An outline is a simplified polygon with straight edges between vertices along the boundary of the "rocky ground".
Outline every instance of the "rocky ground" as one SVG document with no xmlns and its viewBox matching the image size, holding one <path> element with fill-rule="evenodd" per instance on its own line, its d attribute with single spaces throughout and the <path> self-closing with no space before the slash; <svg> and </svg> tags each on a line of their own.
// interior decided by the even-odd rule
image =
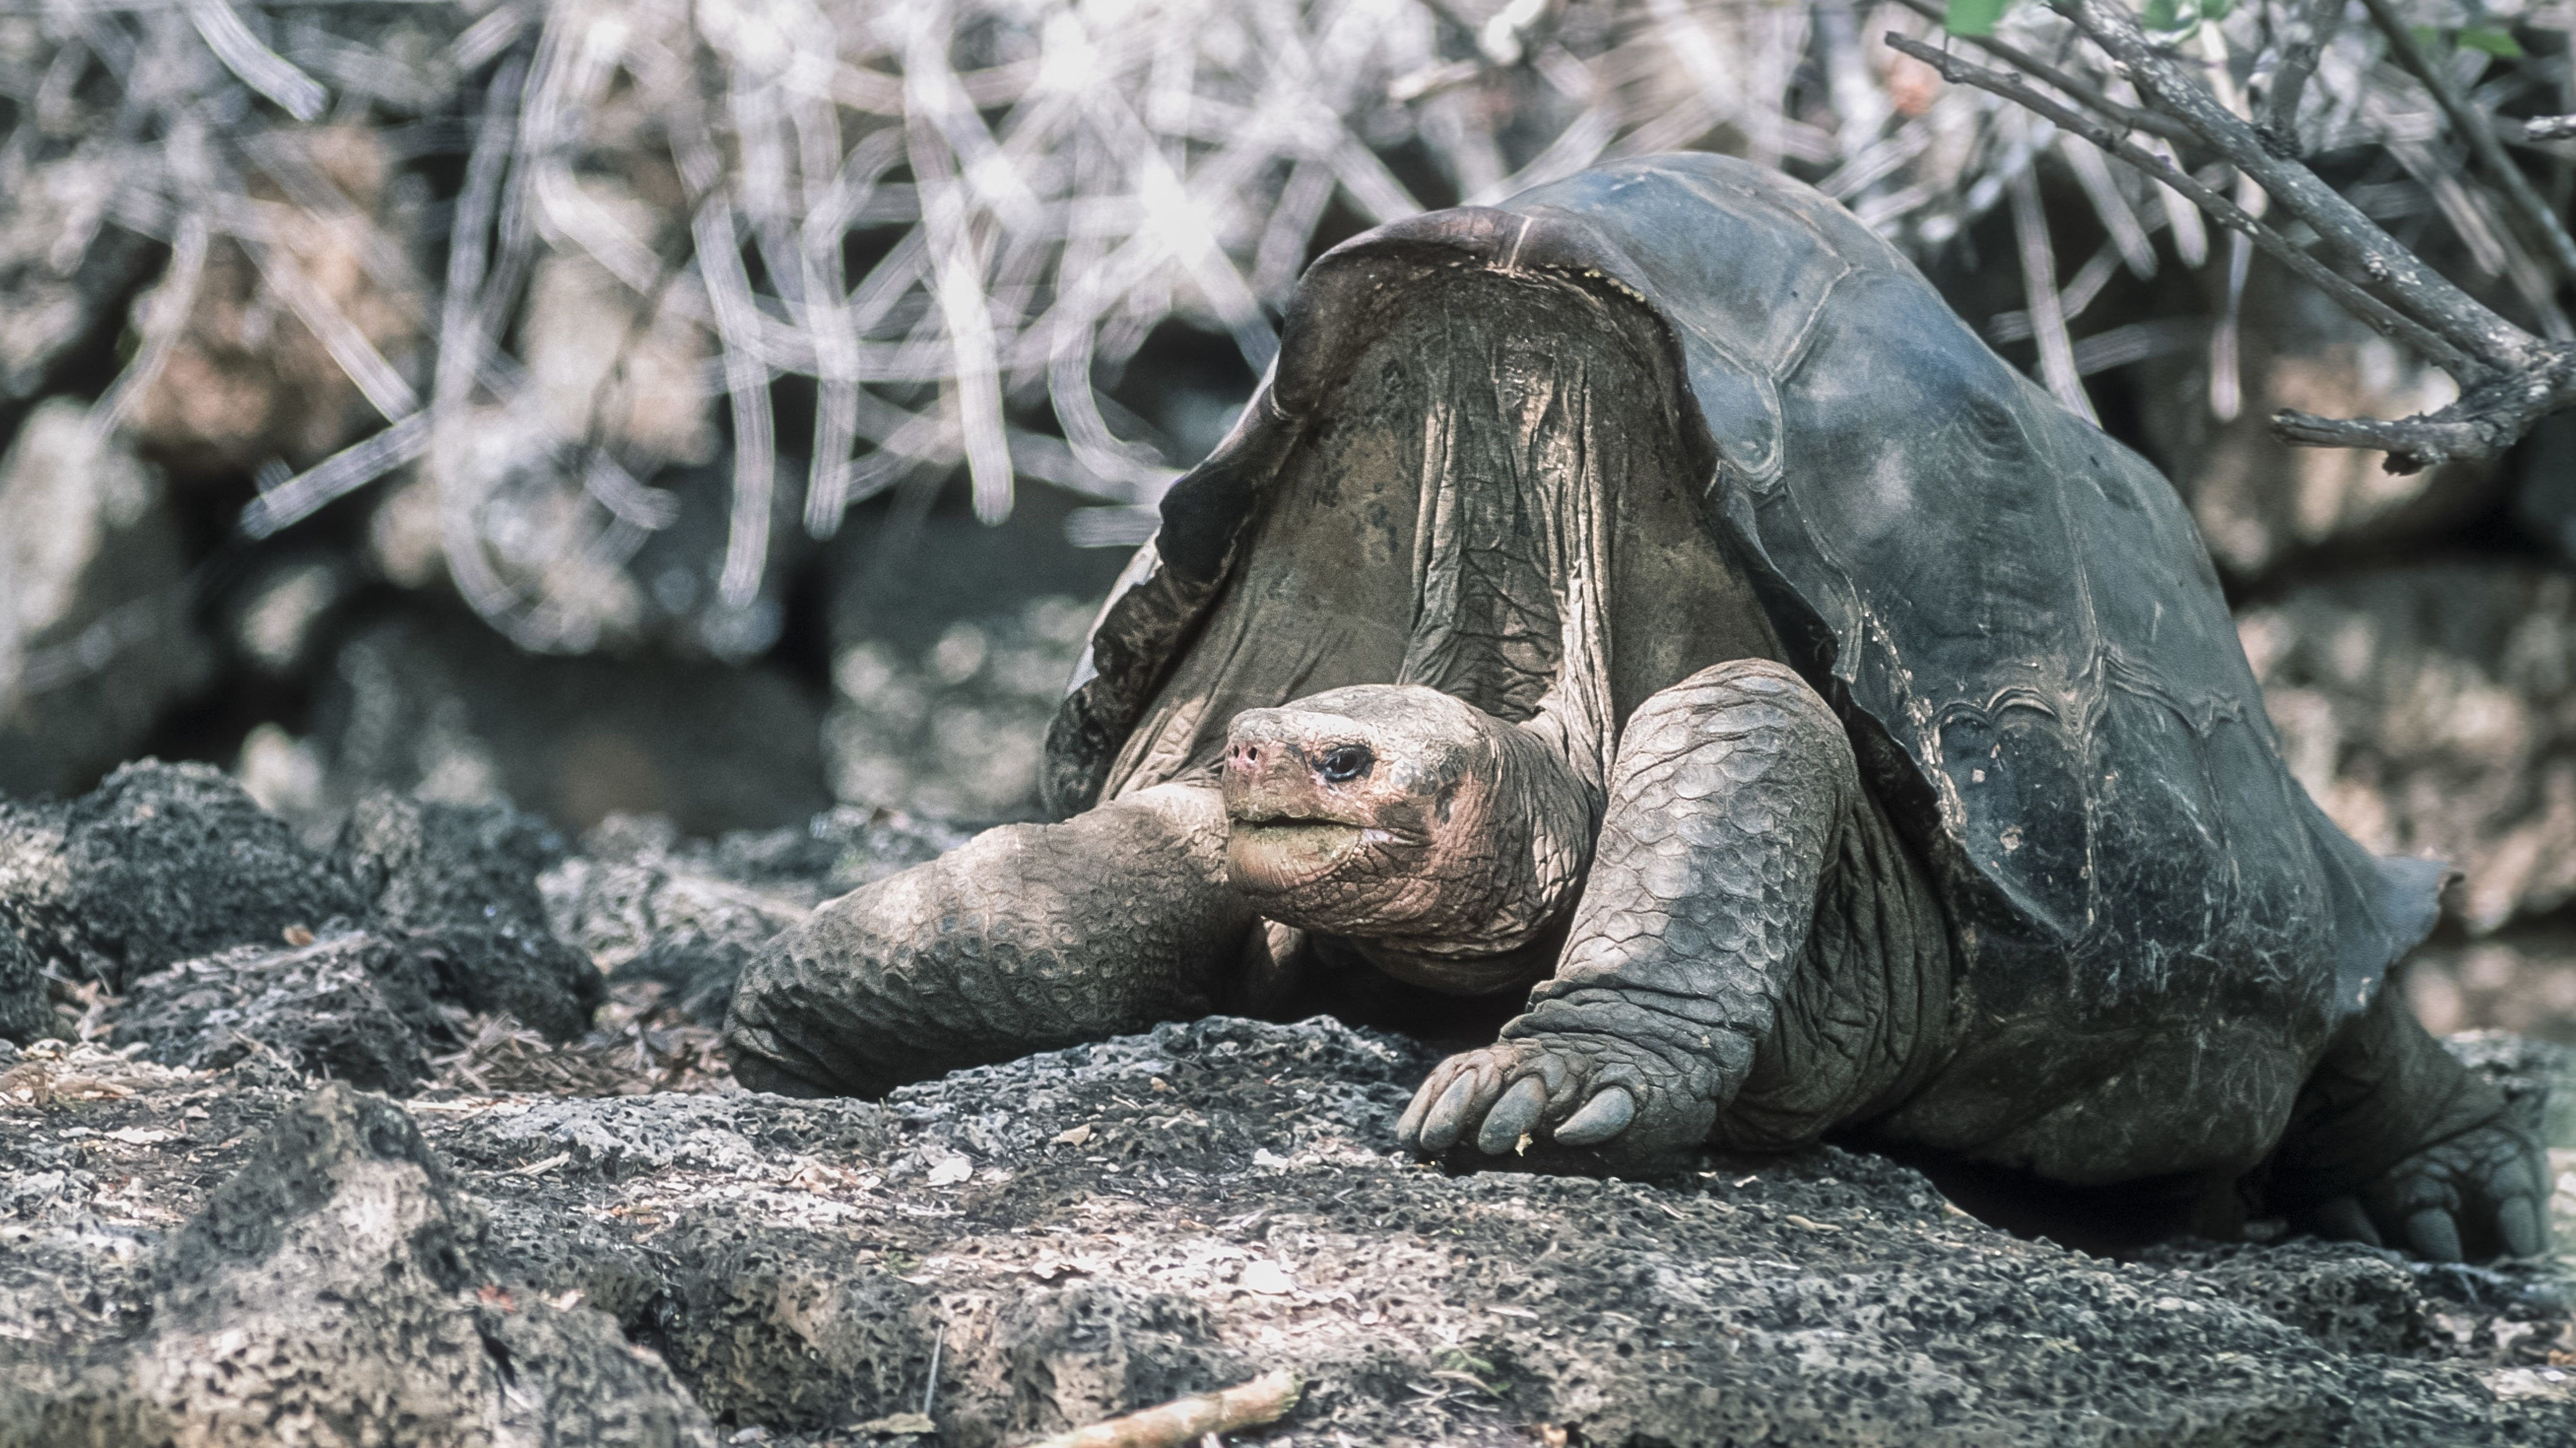
<svg viewBox="0 0 2576 1448">
<path fill-rule="evenodd" d="M 2163 1246 L 2125 1263 L 2009 1235 L 1962 1213 L 1910 1169 L 1834 1146 L 1785 1160 L 1713 1160 L 1657 1181 L 1443 1170 L 1390 1152 L 1392 1121 L 1434 1057 L 1420 1044 L 1335 1023 L 1212 1019 L 963 1073 L 874 1102 L 794 1101 L 734 1089 L 709 1046 L 740 955 L 819 899 L 944 847 L 954 834 L 902 818 L 841 810 L 798 829 L 692 843 L 650 820 L 616 819 L 574 846 L 509 816 L 378 800 L 328 849 L 314 851 L 256 813 L 211 770 L 143 766 L 75 805 L 0 813 L 0 913 L 14 920 L 48 1038 L 0 1050 L 0 1444 L 1004 1444 L 1289 1367 L 1308 1385 L 1286 1420 L 1237 1439 L 1270 1443 L 2576 1443 L 2576 1320 L 2556 1261 L 2462 1270 L 2316 1242 Z M 133 839 L 121 938 L 60 901 L 58 864 Z M 159 887 L 222 868 L 235 916 L 182 940 Z M 2491 1036 L 2458 1045 L 2526 1090 L 2561 1058 Z M 2576 1241 L 2576 1154 L 2561 1154 L 2560 1241 Z M 518 1016 L 569 1003 L 551 1032 Z M 589 955 L 586 992 L 562 962 Z"/>
</svg>

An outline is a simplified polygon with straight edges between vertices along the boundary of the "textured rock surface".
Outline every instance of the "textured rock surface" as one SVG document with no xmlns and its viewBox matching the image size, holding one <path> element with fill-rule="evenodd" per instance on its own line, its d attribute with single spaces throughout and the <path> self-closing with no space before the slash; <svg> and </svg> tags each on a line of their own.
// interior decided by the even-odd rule
<svg viewBox="0 0 2576 1448">
<path fill-rule="evenodd" d="M 553 1414 L 661 1410 L 674 1377 L 724 1432 L 798 1445 L 870 1443 L 857 1424 L 920 1407 L 937 1349 L 937 1442 L 980 1448 L 1291 1365 L 1311 1383 L 1293 1415 L 1252 1440 L 1281 1445 L 1526 1443 L 1552 1428 L 1592 1445 L 1772 1443 L 2576 1443 L 2562 1355 L 2576 1343 L 2548 1272 L 2427 1269 L 2353 1246 L 2169 1247 L 2125 1265 L 2007 1236 L 1955 1212 L 1914 1172 L 1832 1147 L 1786 1159 L 1720 1160 L 1654 1183 L 1437 1170 L 1387 1151 L 1394 1118 L 1431 1056 L 1406 1042 L 1320 1021 L 1291 1026 L 1215 1019 L 959 1074 L 874 1104 L 725 1093 L 600 1099 L 434 1094 L 408 1108 L 430 1150 L 414 1147 L 398 1110 L 344 1096 L 346 1116 L 303 1103 L 278 1075 L 191 1076 L 101 1057 L 31 1059 L 0 1080 L 0 1353 L 15 1406 L 142 1401 L 133 1365 L 171 1361 L 196 1314 L 219 1305 L 279 1361 L 314 1368 L 306 1396 L 257 1398 L 293 1412 L 353 1381 L 404 1385 L 419 1413 L 410 1441 L 447 1442 L 444 1418 L 500 1348 Z M 411 1239 L 358 1223 L 325 1253 L 315 1229 L 369 1182 Z M 394 1284 L 377 1302 L 289 1297 L 362 1267 Z M 654 1357 L 620 1385 L 600 1366 L 618 1336 Z M 29 1342 L 63 1345 L 102 1380 L 38 1363 Z M 328 1155 L 330 1191 L 298 1195 L 305 1160 Z M 363 1140 L 328 1151 L 255 1144 L 278 1121 L 272 1141 Z M 273 1330 L 288 1299 L 305 1315 Z"/>
<path fill-rule="evenodd" d="M 562 850 L 543 825 L 500 806 L 463 807 L 376 796 L 364 801 L 336 853 L 309 850 L 230 778 L 207 766 L 142 763 L 124 768 L 92 794 L 61 806 L 0 804 L 0 1029 L 22 1040 L 64 1029 L 46 1003 L 39 972 L 135 993 L 117 1024 L 118 1038 L 169 1062 L 214 1068 L 260 1051 L 292 1067 L 392 1091 L 414 1090 L 426 1076 L 426 1051 L 457 1044 L 466 1015 L 502 1016 L 560 1041 L 587 1029 L 607 987 L 586 953 L 555 936 L 536 879 Z"/>
<path fill-rule="evenodd" d="M 564 855 L 563 841 L 541 822 L 501 804 L 452 805 L 380 793 L 363 798 L 342 834 L 341 859 L 387 929 L 431 941 L 445 992 L 471 1011 L 505 1014 L 558 1040 L 581 1032 L 604 997 L 604 983 L 586 954 L 555 936 L 537 883 L 539 875 Z"/>
<path fill-rule="evenodd" d="M 298 948 L 240 947 L 146 975 L 132 985 L 110 1039 L 117 1046 L 139 1046 L 156 1062 L 198 1070 L 225 1068 L 260 1053 L 298 1072 L 348 1082 L 367 1090 L 408 1095 L 428 1078 L 427 1047 L 447 1043 L 452 1033 L 432 1002 L 437 979 L 430 962 L 403 944 L 349 932 Z"/>
<path fill-rule="evenodd" d="M 113 441 L 91 435 L 89 409 L 69 399 L 53 399 L 34 409 L 0 458 L 0 794 L 72 793 L 134 751 L 165 709 L 203 679 L 211 659 L 191 625 L 181 538 L 165 507 L 161 475 Z"/>
<path fill-rule="evenodd" d="M 661 1030 L 552 1048 L 529 1033 L 515 1076 L 451 1043 L 465 1016 L 426 930 L 250 948 L 148 976 L 83 1020 L 118 1043 L 0 1048 L 0 1444 L 248 1443 L 323 1421 L 352 1442 L 697 1444 L 748 1431 L 797 1448 L 889 1441 L 863 1425 L 931 1403 L 940 1444 L 985 1448 L 1292 1366 L 1312 1383 L 1294 1415 L 1256 1440 L 1280 1445 L 1522 1443 L 1560 1428 L 1576 1443 L 2576 1443 L 2566 1289 L 2554 1263 L 2439 1270 L 2352 1246 L 2167 1245 L 2128 1265 L 2006 1235 L 1956 1211 L 1914 1171 L 1832 1146 L 1788 1158 L 1702 1158 L 1656 1181 L 1441 1171 L 1393 1150 L 1393 1121 L 1437 1053 L 1324 1019 L 1287 1026 L 1219 1017 L 960 1073 L 870 1101 L 796 1101 L 734 1090 L 652 1091 L 705 1073 L 638 1070 Z M 682 844 L 666 821 L 617 819 L 544 874 L 544 902 L 568 937 L 637 984 L 638 962 L 698 962 L 640 983 L 686 995 L 776 922 L 954 841 L 940 829 L 848 809 L 797 828 Z M 382 914 L 435 921 L 482 897 L 500 918 L 530 909 L 523 869 L 551 851 L 506 813 L 377 805 L 350 831 L 353 893 Z M 2497 1037 L 2458 1044 L 2524 1100 L 2564 1059 Z M 373 1072 L 414 1098 L 392 1105 L 306 1079 Z M 2576 1241 L 2576 1153 L 2561 1153 L 2560 1241 Z M 540 1080 L 559 1094 L 485 1086 Z"/>
<path fill-rule="evenodd" d="M 55 1034 L 55 1018 L 43 972 L 43 960 L 17 929 L 13 911 L 0 906 L 0 1044 L 28 1041 Z"/>
<path fill-rule="evenodd" d="M 396 1442 L 434 1447 L 514 1443 L 712 1445 L 708 1419 L 651 1355 L 635 1353 L 599 1312 L 516 1298 L 489 1283 L 479 1259 L 484 1224 L 407 1117 L 386 1103 L 331 1085 L 290 1105 L 191 1222 L 159 1243 L 135 1286 L 149 1327 L 136 1340 L 82 1343 L 89 1351 L 49 1363 L 15 1351 L 0 1384 L 0 1443 L 55 1448 L 148 1441 L 186 1448 L 290 1442 Z"/>
<path fill-rule="evenodd" d="M 555 932 L 580 946 L 614 981 L 654 983 L 689 1021 L 720 1026 L 738 973 L 758 948 L 823 901 L 938 855 L 966 838 L 953 828 L 882 812 L 848 807 L 815 816 L 804 828 L 732 833 L 715 842 L 682 842 L 669 819 L 614 816 L 585 837 L 583 851 L 541 877 Z"/>
<path fill-rule="evenodd" d="M 278 942 L 289 927 L 318 930 L 334 918 L 360 918 L 367 904 L 344 874 L 297 842 L 285 823 L 264 811 L 228 776 L 209 766 L 144 761 L 121 768 L 96 790 L 65 806 L 0 802 L 0 908 L 15 916 L 19 937 L 69 979 L 97 979 L 114 988 L 179 961 L 237 945 Z"/>
<path fill-rule="evenodd" d="M 2453 907 L 2475 935 L 2556 910 L 2576 897 L 2576 589 L 2563 574 L 2491 564 L 2394 569 L 2309 585 L 2242 615 L 2238 625 L 2292 770 L 2337 823 L 2368 849 L 2443 858 L 2467 877 Z"/>
</svg>

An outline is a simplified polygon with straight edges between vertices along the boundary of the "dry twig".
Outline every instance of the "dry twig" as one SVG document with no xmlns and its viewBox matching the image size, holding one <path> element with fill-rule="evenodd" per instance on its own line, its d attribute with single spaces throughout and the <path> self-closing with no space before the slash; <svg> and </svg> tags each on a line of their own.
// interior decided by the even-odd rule
<svg viewBox="0 0 2576 1448">
<path fill-rule="evenodd" d="M 2451 374 L 2462 388 L 2459 400 L 2434 412 L 2398 420 L 2324 418 L 2285 409 L 2272 420 L 2276 434 L 2295 444 L 2381 449 L 2391 472 L 2411 472 L 2443 461 L 2498 457 L 2544 415 L 2576 403 L 2576 345 L 2545 340 L 2510 322 L 2435 270 L 2297 158 L 2294 97 L 2313 61 L 2310 38 L 2294 43 L 2264 127 L 2239 114 L 2170 49 L 2149 39 L 2127 7 L 2106 0 L 2048 0 L 2049 7 L 2095 44 L 2159 117 L 2186 130 L 2197 148 L 2215 155 L 2323 241 L 2327 254 L 2361 276 L 2357 283 L 2206 182 L 2130 139 L 2125 106 L 2092 116 L 2011 76 L 1981 68 L 1904 36 L 1890 33 L 1888 44 L 1935 67 L 1946 78 L 2008 99 L 2079 135 L 2184 196 L 2381 332 L 2409 346 Z M 2481 119 L 2469 111 L 2447 78 L 2429 64 L 2390 0 L 2364 0 L 2386 44 L 2425 85 L 2549 249 L 2563 276 L 2576 276 L 2576 247 Z M 2320 34 L 2329 17 L 2319 14 L 2308 21 Z"/>
<path fill-rule="evenodd" d="M 1302 1380 L 1292 1371 L 1280 1368 L 1233 1388 L 1189 1397 L 1040 1440 L 1029 1448 L 1179 1448 L 1207 1435 L 1224 1433 L 1274 1422 L 1294 1407 L 1302 1390 Z"/>
<path fill-rule="evenodd" d="M 2177 56 L 2106 0 L 2054 0 L 1969 43 L 2014 74 L 1967 65 L 1934 37 L 1942 0 L 1903 0 L 1897 51 L 1926 60 L 1954 89 L 1863 41 L 1851 0 L 529 0 L 502 5 L 0 0 L 39 40 L 0 51 L 0 211 L 53 193 L 62 177 L 97 177 L 44 258 L 58 272 L 108 226 L 169 244 L 163 299 L 135 322 L 142 346 L 95 416 L 99 430 L 136 424 L 134 403 L 184 344 L 198 279 L 240 249 L 271 311 L 314 334 L 386 424 L 300 472 L 272 467 L 242 522 L 275 532 L 379 478 L 418 475 L 451 577 L 474 609 L 535 648 L 571 651 L 619 641 L 646 545 L 683 515 L 655 482 L 681 465 L 726 464 L 720 561 L 697 596 L 715 616 L 756 619 L 789 528 L 819 536 L 869 495 L 970 472 L 980 512 L 997 517 L 1031 477 L 1097 505 L 1075 513 L 1084 542 L 1135 542 L 1190 441 L 1120 409 L 1109 397 L 1147 341 L 1175 319 L 1229 337 L 1256 374 L 1276 347 L 1274 322 L 1314 244 L 1334 232 L 1454 199 L 1478 204 L 1600 161 L 1700 145 L 1774 160 L 1813 179 L 1894 241 L 1926 260 L 2005 207 L 2034 264 L 2059 253 L 2031 190 L 2061 162 L 2139 277 L 2208 260 L 2200 209 L 2451 373 L 2468 395 L 2440 414 L 2396 423 L 2285 418 L 2300 439 L 2390 448 L 2401 465 L 2492 452 L 2564 397 L 2565 354 L 2470 299 L 2317 181 L 2298 161 L 2302 142 L 2347 158 L 2377 148 L 2411 178 L 2377 189 L 2373 212 L 2433 211 L 2504 272 L 2548 330 L 2550 280 L 2576 271 L 2512 156 L 2478 127 L 2460 86 L 2390 29 L 2393 0 L 2338 28 L 2345 0 L 2248 0 L 2223 24 L 2253 72 L 2253 105 L 2206 83 L 2229 72 Z M 384 138 L 394 167 L 434 172 L 449 226 L 443 239 L 368 231 L 368 273 L 402 272 L 444 251 L 443 275 L 408 282 L 430 317 L 417 350 L 378 345 L 278 242 L 287 215 L 347 208 L 293 164 L 307 126 L 347 126 Z M 660 414 L 704 445 L 687 457 L 621 423 L 605 382 L 596 398 L 566 391 L 532 341 L 566 274 L 596 274 L 598 306 L 633 315 L 582 346 L 614 353 L 618 379 L 649 336 Z M 2051 383 L 2111 353 L 2068 327 L 2108 274 L 2091 266 L 2028 310 Z M 2266 218 L 2209 161 L 2253 176 L 2277 201 Z M 2522 128 L 2533 141 L 2576 138 L 2576 120 L 2544 118 Z M 2441 120 L 2479 167 L 2473 177 L 2439 153 Z M 748 624 L 724 648 L 756 653 L 770 637 Z M 2546 60 L 2503 73 L 2527 92 Z"/>
</svg>

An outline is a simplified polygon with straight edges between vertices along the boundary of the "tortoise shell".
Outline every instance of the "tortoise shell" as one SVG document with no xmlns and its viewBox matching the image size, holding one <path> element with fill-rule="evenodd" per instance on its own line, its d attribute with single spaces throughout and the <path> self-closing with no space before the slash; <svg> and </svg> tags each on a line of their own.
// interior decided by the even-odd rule
<svg viewBox="0 0 2576 1448">
<path fill-rule="evenodd" d="M 2169 1030 L 2175 1001 L 2302 1019 L 2286 1036 L 2316 1050 L 2326 1030 L 2368 1003 L 2391 962 L 2421 939 L 2435 919 L 2438 864 L 2372 856 L 2335 828 L 2289 774 L 2207 554 L 2177 494 L 2151 464 L 2070 411 L 1987 348 L 1908 261 L 1827 196 L 1791 179 L 1730 158 L 1694 153 L 1607 164 L 1490 207 L 1448 209 L 1381 227 L 1331 250 L 1305 276 L 1287 314 L 1279 359 L 1229 437 L 1165 496 L 1160 530 L 1119 580 L 1049 735 L 1042 785 L 1060 815 L 1097 802 L 1114 760 L 1240 565 L 1283 464 L 1344 396 L 1354 357 L 1387 327 L 1429 267 L 1562 277 L 1626 295 L 1656 319 L 1686 397 L 1670 400 L 1704 469 L 1696 508 L 1706 530 L 1740 560 L 1792 663 L 1844 719 L 1870 787 L 1937 879 L 1986 1011 L 2047 1020 L 2054 999 Z"/>
</svg>

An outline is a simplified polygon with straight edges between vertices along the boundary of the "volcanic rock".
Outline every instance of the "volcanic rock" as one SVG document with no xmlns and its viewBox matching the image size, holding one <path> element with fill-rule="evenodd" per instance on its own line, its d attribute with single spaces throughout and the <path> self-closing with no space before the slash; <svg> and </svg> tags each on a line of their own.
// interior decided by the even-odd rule
<svg viewBox="0 0 2576 1448">
<path fill-rule="evenodd" d="M 714 843 L 681 841 L 673 823 L 661 817 L 614 816 L 589 833 L 582 853 L 565 861 L 541 879 L 556 933 L 578 944 L 615 983 L 652 982 L 691 1022 L 720 1026 L 741 968 L 770 938 L 827 899 L 929 859 L 965 840 L 963 832 L 899 814 L 845 807 L 815 816 L 805 827 L 727 834 Z"/>
<path fill-rule="evenodd" d="M 280 941 L 291 927 L 317 931 L 333 919 L 356 920 L 367 904 L 343 873 L 299 844 L 284 822 L 260 809 L 233 779 L 210 766 L 145 760 L 122 767 L 91 793 L 65 806 L 0 801 L 0 909 L 15 916 L 18 937 L 70 979 L 98 979 L 113 989 L 182 960 L 246 943 Z"/>
<path fill-rule="evenodd" d="M 167 708 L 202 682 L 211 657 L 189 620 L 191 602 L 179 534 L 166 509 L 161 476 L 115 441 L 93 433 L 89 409 L 70 399 L 44 401 L 28 417 L 0 460 L 0 794 L 67 794 L 136 749 Z"/>
<path fill-rule="evenodd" d="M 2562 1355 L 2576 1350 L 2559 1279 L 2547 1263 L 2435 1268 L 2351 1244 L 2171 1244 L 2126 1264 L 2008 1235 L 1950 1208 L 1922 1175 L 1865 1153 L 1830 1146 L 1782 1159 L 1703 1158 L 1651 1182 L 1490 1170 L 1459 1176 L 1392 1151 L 1392 1123 L 1433 1056 L 1410 1042 L 1318 1020 L 1288 1026 L 1217 1017 L 956 1074 L 871 1103 L 730 1092 L 607 1097 L 429 1093 L 404 1112 L 338 1088 L 302 1101 L 249 1058 L 224 1076 L 180 1073 L 84 1048 L 42 1048 L 0 1077 L 0 1421 L 41 1425 L 0 1443 L 100 1441 L 102 1422 L 185 1412 L 192 1445 L 254 1410 L 291 1425 L 330 1404 L 363 1425 L 387 1402 L 411 1412 L 402 1442 L 509 1441 L 450 1437 L 467 1405 L 569 1444 L 699 1430 L 804 1448 L 888 1441 L 924 1405 L 949 1448 L 987 1448 L 1289 1367 L 1309 1383 L 1295 1412 L 1261 1440 L 1284 1445 L 1860 1443 L 2576 1443 Z M 233 1364 L 232 1386 L 178 1392 L 187 1361 Z"/>
<path fill-rule="evenodd" d="M 564 844 L 548 827 L 502 803 L 462 805 L 425 802 L 381 792 L 361 800 L 341 836 L 340 857 L 388 930 L 414 935 L 439 971 L 441 994 L 476 1012 L 505 1014 L 556 1039 L 583 1031 L 605 994 L 605 982 L 586 954 L 556 937 L 536 880 L 563 856 Z"/>
<path fill-rule="evenodd" d="M 398 1108 L 333 1084 L 294 1104 L 190 1223 L 155 1249 L 147 1275 L 148 1328 L 130 1342 L 102 1342 L 58 1365 L 19 1363 L 0 1382 L 0 1444 L 68 1448 L 153 1442 L 188 1448 L 296 1442 L 382 1442 L 440 1448 L 496 1444 L 713 1445 L 712 1426 L 654 1357 L 632 1351 L 603 1314 L 518 1298 L 488 1281 L 480 1261 L 483 1220 Z"/>
<path fill-rule="evenodd" d="M 141 1045 L 156 1062 L 196 1070 L 228 1068 L 253 1053 L 264 1053 L 301 1074 L 345 1081 L 365 1090 L 409 1094 L 429 1077 L 426 1048 L 451 1034 L 430 999 L 437 982 L 428 962 L 406 945 L 366 934 L 342 933 L 299 948 L 241 947 L 154 972 L 133 983 L 110 1038 L 118 1046 Z"/>
</svg>

